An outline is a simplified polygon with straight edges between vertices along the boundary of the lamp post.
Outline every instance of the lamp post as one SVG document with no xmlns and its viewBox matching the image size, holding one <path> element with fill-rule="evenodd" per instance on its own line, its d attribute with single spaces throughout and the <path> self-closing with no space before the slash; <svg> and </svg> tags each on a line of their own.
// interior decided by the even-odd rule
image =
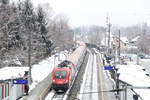
<svg viewBox="0 0 150 100">
<path fill-rule="evenodd" d="M 116 89 L 119 89 L 119 79 L 120 73 L 116 73 L 117 77 L 116 75 Z M 120 100 L 119 93 L 119 91 L 117 91 L 117 96 L 118 100 Z"/>
<path fill-rule="evenodd" d="M 139 65 L 139 48 L 137 51 L 137 65 Z"/>
<path fill-rule="evenodd" d="M 28 80 L 28 85 L 30 85 L 32 81 L 31 72 L 31 33 L 30 29 L 32 28 L 32 24 L 30 24 L 31 20 L 31 17 L 29 16 L 27 16 L 27 19 L 25 20 L 27 20 L 25 24 L 27 28 L 28 34 L 28 41 L 29 39 L 28 43 L 28 47 L 29 45 L 28 50 L 28 65 L 29 69 Z"/>
<path fill-rule="evenodd" d="M 56 57 L 60 56 L 57 54 L 57 53 L 59 49 L 59 47 L 56 47 L 54 51 L 54 55 L 55 53 L 54 58 L 54 65 L 55 67 Z"/>
<path fill-rule="evenodd" d="M 120 64 L 121 63 L 120 60 L 120 44 L 121 46 L 120 41 L 121 43 L 120 38 L 120 29 L 119 32 L 119 42 L 118 51 L 119 63 Z"/>
<path fill-rule="evenodd" d="M 54 57 L 54 67 L 55 65 L 56 57 L 58 57 L 58 55 L 57 53 Z"/>
</svg>

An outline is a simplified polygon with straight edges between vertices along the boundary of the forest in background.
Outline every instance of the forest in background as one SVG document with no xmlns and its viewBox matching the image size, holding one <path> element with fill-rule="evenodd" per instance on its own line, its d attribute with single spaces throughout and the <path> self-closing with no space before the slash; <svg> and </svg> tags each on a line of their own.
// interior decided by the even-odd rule
<svg viewBox="0 0 150 100">
<path fill-rule="evenodd" d="M 46 4 L 41 4 L 36 9 L 31 1 L 32 0 L 21 0 L 17 2 L 14 3 L 9 0 L 0 0 L 0 56 L 0 67 L 2 67 L 15 64 L 16 60 L 21 61 L 21 65 L 26 66 L 28 65 L 29 47 L 31 47 L 31 64 L 33 64 L 37 63 L 43 59 L 47 57 L 52 55 L 53 53 L 58 52 L 64 50 L 69 50 L 74 45 L 74 41 L 76 40 L 80 40 L 101 46 L 101 42 L 102 40 L 105 36 L 106 30 L 106 26 L 91 25 L 89 26 L 81 26 L 72 28 L 69 24 L 69 18 L 66 16 L 62 14 L 56 15 L 50 5 Z M 148 54 L 150 53 L 150 47 L 149 43 L 150 39 L 150 26 L 147 25 L 147 23 L 142 23 L 138 24 L 126 27 L 122 27 L 113 25 L 111 25 L 110 31 L 114 36 L 118 36 L 118 30 L 122 31 L 121 32 L 121 36 L 125 36 L 126 37 L 130 40 L 138 36 L 140 36 L 140 38 L 138 42 L 138 46 L 141 52 Z"/>
<path fill-rule="evenodd" d="M 31 48 L 30 53 L 31 51 L 31 64 L 34 64 L 51 55 L 55 50 L 56 48 L 58 51 L 65 50 L 71 48 L 71 47 L 73 43 L 72 39 L 73 37 L 71 29 L 68 23 L 68 19 L 65 16 L 61 15 L 53 15 L 52 10 L 49 6 L 49 9 L 47 13 L 45 9 L 43 9 L 43 6 L 47 6 L 48 8 L 48 5 L 39 5 L 36 9 L 31 1 L 32 0 L 21 0 L 16 3 L 11 2 L 8 0 L 1 0 L 0 3 L 0 56 L 0 67 L 8 66 L 9 65 L 13 65 L 15 61 L 13 60 L 17 60 L 22 63 L 20 64 L 25 66 L 28 64 L 29 48 L 30 47 Z"/>
</svg>

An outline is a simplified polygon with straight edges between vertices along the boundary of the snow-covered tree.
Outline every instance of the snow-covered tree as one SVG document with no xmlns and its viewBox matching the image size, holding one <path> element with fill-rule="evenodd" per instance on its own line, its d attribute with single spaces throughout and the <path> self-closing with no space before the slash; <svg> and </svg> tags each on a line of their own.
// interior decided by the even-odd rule
<svg viewBox="0 0 150 100">
<path fill-rule="evenodd" d="M 51 55 L 52 50 L 54 49 L 52 41 L 50 39 L 50 35 L 48 31 L 48 25 L 46 24 L 48 24 L 46 20 L 46 16 L 42 8 L 42 7 L 39 6 L 38 8 L 37 17 L 37 21 L 39 29 L 39 34 L 42 36 L 40 37 L 44 40 L 42 42 L 45 49 L 46 50 L 45 54 L 47 55 Z M 45 43 L 45 47 L 44 45 Z"/>
<path fill-rule="evenodd" d="M 8 4 L 9 2 L 9 0 L 0 0 L 0 3 L 4 4 Z"/>
<path fill-rule="evenodd" d="M 29 46 L 31 49 L 31 64 L 37 63 L 42 59 L 51 54 L 55 47 L 59 47 L 61 51 L 62 50 L 67 49 L 71 47 L 73 39 L 73 35 L 69 25 L 68 23 L 68 19 L 66 17 L 62 16 L 58 16 L 51 18 L 51 14 L 48 19 L 47 17 L 47 13 L 46 15 L 45 10 L 42 9 L 42 6 L 40 7 L 36 10 L 33 6 L 31 0 L 20 0 L 16 3 L 13 4 L 12 1 L 10 4 L 9 0 L 0 0 L 0 49 L 0 53 L 1 55 L 0 60 L 0 64 L 4 63 L 2 62 L 7 62 L 12 59 L 18 59 L 23 65 L 27 65 L 28 64 Z M 48 13 L 52 13 L 50 9 Z M 8 57 L 10 58 L 8 60 L 7 56 Z M 5 60 L 7 59 L 8 61 Z"/>
<path fill-rule="evenodd" d="M 11 6 L 7 0 L 6 1 L 2 1 L 2 3 L 0 5 L 0 24 L 1 22 L 0 27 L 0 49 L 1 59 L 3 63 L 4 61 L 13 59 L 14 55 L 16 54 L 15 52 L 13 53 L 9 52 L 12 50 L 16 51 L 18 47 L 20 47 L 21 44 L 19 34 L 18 32 L 19 28 L 19 24 L 20 24 L 18 20 L 16 9 L 17 8 L 12 5 Z M 7 66 L 5 65 L 4 65 L 2 66 Z"/>
</svg>

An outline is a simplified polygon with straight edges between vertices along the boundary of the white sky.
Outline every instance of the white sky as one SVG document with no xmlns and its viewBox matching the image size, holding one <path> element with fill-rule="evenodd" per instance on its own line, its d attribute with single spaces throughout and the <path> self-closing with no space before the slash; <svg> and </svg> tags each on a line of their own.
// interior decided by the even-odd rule
<svg viewBox="0 0 150 100">
<path fill-rule="evenodd" d="M 73 26 L 78 26 L 94 24 L 99 25 L 105 25 L 106 21 L 106 17 L 109 12 L 110 19 L 112 24 L 115 24 L 123 26 L 131 25 L 136 24 L 140 22 L 146 21 L 146 22 L 150 23 L 150 8 L 149 3 L 150 5 L 150 0 L 33 0 L 34 2 L 34 4 L 43 3 L 49 2 L 56 14 L 61 13 L 66 14 L 69 19 L 70 25 Z"/>
</svg>

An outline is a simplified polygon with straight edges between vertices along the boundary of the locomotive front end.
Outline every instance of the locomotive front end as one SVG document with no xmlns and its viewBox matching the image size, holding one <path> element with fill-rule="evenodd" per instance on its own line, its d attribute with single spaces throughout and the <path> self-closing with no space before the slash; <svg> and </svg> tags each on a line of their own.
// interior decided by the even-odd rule
<svg viewBox="0 0 150 100">
<path fill-rule="evenodd" d="M 65 68 L 63 69 L 56 69 L 53 73 L 53 79 L 52 86 L 55 91 L 61 90 L 66 91 L 69 87 L 69 80 L 68 76 L 69 74 L 67 69 Z"/>
</svg>

